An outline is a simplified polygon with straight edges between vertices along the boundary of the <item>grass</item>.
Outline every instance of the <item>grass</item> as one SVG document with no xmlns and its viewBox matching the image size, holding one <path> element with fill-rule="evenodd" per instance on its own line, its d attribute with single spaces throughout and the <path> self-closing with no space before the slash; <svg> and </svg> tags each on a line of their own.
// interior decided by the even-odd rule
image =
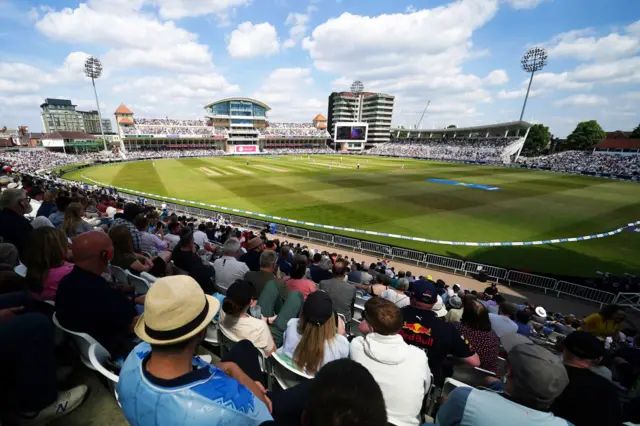
<svg viewBox="0 0 640 426">
<path fill-rule="evenodd" d="M 318 223 L 441 240 L 481 242 L 531 241 L 580 236 L 608 231 L 640 219 L 640 185 L 599 178 L 509 168 L 371 157 L 345 157 L 340 169 L 340 156 L 288 157 L 249 157 L 250 165 L 246 165 L 247 157 L 171 159 L 128 163 L 85 169 L 64 176 L 82 180 L 82 175 L 117 186 L 163 195 Z M 591 276 L 597 270 L 619 273 L 640 274 L 640 234 L 628 232 L 597 240 L 530 247 L 470 247 L 432 244 L 345 232 L 339 232 L 344 235 L 508 268 L 563 275 Z M 428 177 L 499 187 L 498 191 L 488 191 L 459 186 L 428 182 Z M 357 162 L 361 163 L 361 171 L 354 168 Z"/>
</svg>

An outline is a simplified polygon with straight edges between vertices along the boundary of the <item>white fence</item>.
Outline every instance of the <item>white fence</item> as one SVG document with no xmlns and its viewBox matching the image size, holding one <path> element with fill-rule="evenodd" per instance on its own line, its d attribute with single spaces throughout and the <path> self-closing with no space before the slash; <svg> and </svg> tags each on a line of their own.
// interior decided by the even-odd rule
<svg viewBox="0 0 640 426">
<path fill-rule="evenodd" d="M 457 274 L 472 275 L 482 271 L 495 282 L 501 281 L 510 284 L 518 284 L 540 289 L 546 293 L 555 293 L 557 297 L 564 295 L 603 305 L 614 303 L 640 311 L 640 293 L 624 293 L 616 294 L 564 281 L 558 281 L 552 278 L 518 271 L 508 270 L 494 266 L 426 253 L 399 247 L 392 247 L 383 244 L 367 241 L 285 225 L 276 224 L 276 231 L 280 234 L 296 237 L 305 240 L 311 240 L 320 242 L 330 246 L 339 246 L 349 248 L 359 252 L 368 253 L 384 258 L 397 258 L 428 267 L 433 267 L 447 270 Z M 238 224 L 261 229 L 264 221 L 197 208 L 170 203 L 166 203 L 168 209 L 178 213 L 210 217 L 214 214 Z M 147 203 L 159 208 L 163 202 L 147 198 Z M 121 194 L 126 199 L 137 202 L 137 198 Z"/>
</svg>

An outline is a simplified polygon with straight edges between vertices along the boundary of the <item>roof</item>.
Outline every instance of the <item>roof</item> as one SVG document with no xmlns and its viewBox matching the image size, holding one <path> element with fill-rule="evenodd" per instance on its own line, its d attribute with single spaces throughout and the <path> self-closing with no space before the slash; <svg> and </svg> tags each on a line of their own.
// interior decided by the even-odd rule
<svg viewBox="0 0 640 426">
<path fill-rule="evenodd" d="M 610 132 L 606 132 L 606 140 L 613 139 L 627 139 L 630 137 L 631 131 L 623 131 L 618 130 Z"/>
<path fill-rule="evenodd" d="M 77 132 L 59 131 L 57 132 L 49 133 L 42 136 L 43 139 L 96 139 L 96 137 L 92 135 L 82 132 Z"/>
<path fill-rule="evenodd" d="M 319 114 L 311 121 L 325 121 L 327 120 L 325 116 L 321 114 Z"/>
<path fill-rule="evenodd" d="M 120 104 L 120 105 L 115 112 L 115 114 L 129 114 L 133 115 L 133 112 L 127 107 L 123 104 Z"/>
<path fill-rule="evenodd" d="M 467 127 L 461 127 L 445 129 L 410 129 L 392 128 L 391 131 L 427 132 L 434 133 L 454 133 L 461 132 L 459 133 L 478 131 L 489 131 L 493 129 L 507 129 L 516 127 L 523 128 L 528 128 L 533 125 L 524 121 L 514 121 L 512 122 L 498 123 L 486 125 Z"/>
<path fill-rule="evenodd" d="M 264 103 L 254 99 L 241 97 L 233 97 L 231 98 L 227 98 L 216 101 L 205 105 L 205 108 L 222 103 L 232 101 L 240 101 L 251 102 L 263 107 L 264 108 L 268 111 L 271 110 L 271 107 Z"/>
<path fill-rule="evenodd" d="M 382 93 L 368 92 L 363 92 L 360 94 L 364 97 L 380 96 L 382 97 L 395 98 L 395 96 Z M 357 98 L 359 94 L 355 94 L 351 92 L 343 91 L 345 92 L 335 92 L 331 94 L 348 98 Z"/>
<path fill-rule="evenodd" d="M 46 98 L 44 103 L 40 106 L 50 105 L 69 106 L 74 106 L 70 100 L 63 99 L 47 98 Z"/>
<path fill-rule="evenodd" d="M 640 139 L 617 139 L 607 139 L 596 146 L 597 149 L 640 149 Z"/>
<path fill-rule="evenodd" d="M 126 124 L 133 125 L 134 123 L 132 118 L 128 117 L 122 117 L 118 119 L 118 123 L 121 124 Z"/>
</svg>

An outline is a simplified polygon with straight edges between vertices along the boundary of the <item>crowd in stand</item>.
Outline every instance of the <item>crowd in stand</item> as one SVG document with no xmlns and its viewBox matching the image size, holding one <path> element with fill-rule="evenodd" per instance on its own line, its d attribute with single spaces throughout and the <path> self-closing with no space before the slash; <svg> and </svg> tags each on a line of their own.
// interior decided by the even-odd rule
<svg viewBox="0 0 640 426">
<path fill-rule="evenodd" d="M 177 135 L 185 137 L 198 135 L 201 136 L 222 136 L 226 135 L 226 129 L 209 126 L 190 126 L 186 125 L 182 126 L 156 125 L 145 125 L 137 124 L 134 126 L 122 126 L 123 134 L 128 135 Z"/>
<path fill-rule="evenodd" d="M 530 158 L 523 157 L 518 159 L 518 163 L 531 167 L 547 168 L 559 172 L 582 172 L 638 176 L 640 175 L 640 155 L 625 156 L 581 151 L 566 151 L 550 155 Z"/>
<path fill-rule="evenodd" d="M 325 148 L 271 148 L 265 145 L 264 151 L 273 154 L 282 154 L 303 155 L 305 154 L 309 155 L 328 154 L 335 154 L 336 151 L 325 147 Z"/>
<path fill-rule="evenodd" d="M 70 412 L 81 404 L 89 390 L 84 384 L 59 393 L 57 375 L 63 359 L 55 354 L 53 314 L 63 328 L 93 336 L 112 356 L 106 367 L 119 375 L 118 400 L 129 423 L 142 426 L 163 424 L 218 425 L 422 425 L 424 400 L 433 385 L 444 390 L 451 377 L 465 383 L 436 401 L 435 422 L 442 426 L 537 425 L 619 425 L 623 421 L 640 421 L 640 336 L 625 322 L 625 313 L 619 306 L 609 306 L 584 318 L 547 312 L 541 306 L 511 304 L 494 284 L 479 292 L 400 270 L 383 260 L 368 264 L 338 253 L 318 250 L 274 238 L 265 229 L 257 233 L 218 219 L 191 218 L 122 200 L 114 191 L 85 189 L 10 172 L 0 183 L 0 347 L 2 386 L 7 389 L 3 413 L 20 424 L 40 424 Z M 286 390 L 267 387 L 259 359 L 277 356 L 309 378 Z M 196 355 L 206 334 L 217 327 L 236 344 L 213 364 Z M 152 282 L 146 295 L 117 278 L 116 267 Z M 34 215 L 30 200 L 41 202 Z M 357 307 L 357 300 L 365 300 L 363 313 Z M 501 367 L 501 357 L 506 358 L 506 370 Z"/>
<path fill-rule="evenodd" d="M 441 139 L 426 139 L 420 140 L 402 139 L 378 145 L 366 152 L 375 155 L 389 155 L 405 157 L 417 157 L 443 160 L 474 161 L 501 164 L 503 163 L 503 152 L 507 145 L 513 142 L 514 138 L 445 138 Z"/>
<path fill-rule="evenodd" d="M 330 138 L 330 135 L 326 129 L 318 129 L 309 123 L 283 123 L 271 122 L 268 127 L 258 129 L 263 136 L 278 136 L 282 137 L 291 136 L 298 136 L 321 137 Z"/>
<path fill-rule="evenodd" d="M 187 120 L 171 119 L 167 118 L 163 119 L 155 118 L 134 118 L 134 122 L 136 125 L 159 126 L 171 127 L 178 126 L 201 127 L 207 126 L 206 122 L 202 120 Z"/>
</svg>

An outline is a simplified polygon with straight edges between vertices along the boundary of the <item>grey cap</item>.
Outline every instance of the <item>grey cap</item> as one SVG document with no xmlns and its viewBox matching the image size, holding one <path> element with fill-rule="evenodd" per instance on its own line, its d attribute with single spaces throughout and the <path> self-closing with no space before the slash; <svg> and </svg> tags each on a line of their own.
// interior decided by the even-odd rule
<svg viewBox="0 0 640 426">
<path fill-rule="evenodd" d="M 512 336 L 516 333 L 503 336 L 502 342 L 508 352 L 508 358 L 510 370 L 509 382 L 510 380 L 509 391 L 515 400 L 533 408 L 542 409 L 549 407 L 553 402 L 564 390 L 569 383 L 569 379 L 566 370 L 559 357 L 541 346 L 535 344 L 525 337 L 519 336 L 525 340 Z"/>
</svg>

